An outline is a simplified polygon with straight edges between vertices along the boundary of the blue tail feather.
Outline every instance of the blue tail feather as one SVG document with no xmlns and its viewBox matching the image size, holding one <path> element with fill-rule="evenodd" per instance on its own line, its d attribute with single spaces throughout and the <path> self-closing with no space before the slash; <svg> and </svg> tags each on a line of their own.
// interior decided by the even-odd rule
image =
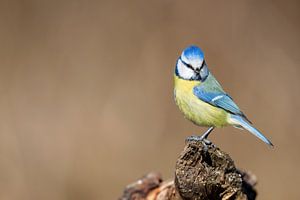
<svg viewBox="0 0 300 200">
<path fill-rule="evenodd" d="M 234 124 L 235 125 L 241 126 L 242 127 L 247 130 L 255 136 L 257 137 L 267 144 L 271 146 L 273 146 L 273 145 L 270 140 L 269 140 L 259 131 L 250 124 L 242 117 L 238 115 L 231 115 L 231 120 Z"/>
</svg>

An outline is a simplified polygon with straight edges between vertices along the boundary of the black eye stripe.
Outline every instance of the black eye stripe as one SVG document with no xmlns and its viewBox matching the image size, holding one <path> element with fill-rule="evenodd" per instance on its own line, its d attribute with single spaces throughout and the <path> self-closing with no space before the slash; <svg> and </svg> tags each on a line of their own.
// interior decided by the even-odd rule
<svg viewBox="0 0 300 200">
<path fill-rule="evenodd" d="M 204 59 L 200 68 L 200 70 L 203 68 L 206 63 L 205 64 L 205 60 Z"/>
<path fill-rule="evenodd" d="M 194 68 L 189 64 L 188 64 L 185 62 L 180 58 L 179 58 L 181 62 L 189 68 L 193 70 L 194 72 Z"/>
<path fill-rule="evenodd" d="M 198 69 L 194 69 L 190 64 L 188 64 L 181 59 L 181 57 L 178 59 L 185 65 L 189 68 L 193 70 L 194 71 L 199 71 L 204 67 L 206 63 L 204 59 L 202 63 L 202 64 L 199 70 Z"/>
</svg>

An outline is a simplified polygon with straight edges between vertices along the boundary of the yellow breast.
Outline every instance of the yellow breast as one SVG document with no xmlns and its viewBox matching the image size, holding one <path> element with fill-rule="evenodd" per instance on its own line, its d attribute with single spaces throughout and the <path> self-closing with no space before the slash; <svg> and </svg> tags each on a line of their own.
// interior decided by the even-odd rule
<svg viewBox="0 0 300 200">
<path fill-rule="evenodd" d="M 227 119 L 228 117 L 228 113 L 222 109 L 213 106 L 201 100 L 193 94 L 193 88 L 197 85 L 202 84 L 198 81 L 194 81 L 186 80 L 181 79 L 174 75 L 174 81 L 175 85 L 174 90 L 175 100 L 180 110 L 184 113 L 185 117 L 193 122 L 198 125 L 203 126 L 209 126 L 220 127 L 228 125 Z"/>
</svg>

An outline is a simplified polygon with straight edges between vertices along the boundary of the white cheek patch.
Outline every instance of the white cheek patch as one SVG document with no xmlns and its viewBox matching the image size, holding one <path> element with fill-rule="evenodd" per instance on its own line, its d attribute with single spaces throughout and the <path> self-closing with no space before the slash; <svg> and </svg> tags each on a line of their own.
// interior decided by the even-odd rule
<svg viewBox="0 0 300 200">
<path fill-rule="evenodd" d="M 177 67 L 178 72 L 179 76 L 183 78 L 184 79 L 191 79 L 194 75 L 194 71 L 191 69 L 187 67 L 183 64 L 181 60 L 178 60 Z"/>
</svg>

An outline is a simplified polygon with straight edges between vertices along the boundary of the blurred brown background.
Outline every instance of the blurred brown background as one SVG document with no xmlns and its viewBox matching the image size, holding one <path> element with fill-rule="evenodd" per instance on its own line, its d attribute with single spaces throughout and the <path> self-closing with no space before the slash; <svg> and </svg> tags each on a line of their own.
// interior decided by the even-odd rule
<svg viewBox="0 0 300 200">
<path fill-rule="evenodd" d="M 167 178 L 172 178 L 175 161 L 183 147 L 185 137 L 194 134 L 200 134 L 206 129 L 197 127 L 183 118 L 173 100 L 173 72 L 176 59 L 184 48 L 192 43 L 198 45 L 205 51 L 207 63 L 216 77 L 254 123 L 276 145 L 273 150 L 248 133 L 231 127 L 216 130 L 210 137 L 215 143 L 230 154 L 239 167 L 250 170 L 259 177 L 258 199 L 299 199 L 299 168 L 300 160 L 299 131 L 300 81 L 299 77 L 300 7 L 299 1 L 190 1 L 159 0 L 153 1 L 57 1 L 32 0 L 26 1 L 1 1 L 0 3 L 0 178 L 0 199 L 16 200 L 115 199 L 122 193 L 123 187 L 149 171 L 159 171 Z"/>
</svg>

